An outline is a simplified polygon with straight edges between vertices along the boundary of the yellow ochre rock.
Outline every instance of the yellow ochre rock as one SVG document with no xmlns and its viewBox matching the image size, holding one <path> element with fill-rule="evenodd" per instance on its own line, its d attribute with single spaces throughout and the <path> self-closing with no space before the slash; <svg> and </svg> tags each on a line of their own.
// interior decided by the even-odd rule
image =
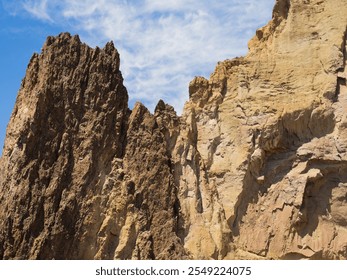
<svg viewBox="0 0 347 280">
<path fill-rule="evenodd" d="M 119 55 L 112 43 L 93 49 L 80 42 L 78 37 L 65 33 L 47 39 L 41 54 L 34 54 L 27 69 L 7 131 L 5 145 L 0 163 L 0 258 L 5 259 L 336 259 L 347 259 L 347 26 L 347 0 L 276 0 L 272 20 L 264 27 L 258 30 L 249 43 L 249 53 L 245 56 L 219 62 L 209 79 L 197 77 L 189 84 L 189 100 L 185 105 L 182 116 L 177 116 L 173 108 L 160 100 L 153 114 L 139 102 L 132 110 L 128 109 L 128 97 L 119 68 Z"/>
</svg>

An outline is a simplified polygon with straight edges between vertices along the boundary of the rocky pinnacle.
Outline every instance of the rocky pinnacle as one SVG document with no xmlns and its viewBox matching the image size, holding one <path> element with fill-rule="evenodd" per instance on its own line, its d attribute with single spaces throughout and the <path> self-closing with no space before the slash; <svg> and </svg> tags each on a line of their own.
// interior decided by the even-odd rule
<svg viewBox="0 0 347 280">
<path fill-rule="evenodd" d="M 256 31 L 249 43 L 249 53 L 245 56 L 219 62 L 209 79 L 196 76 L 189 85 L 189 98 L 180 117 L 176 115 L 174 108 L 160 100 L 153 114 L 140 102 L 129 110 L 127 89 L 123 85 L 119 54 L 111 41 L 103 48 L 91 48 L 69 33 L 47 38 L 41 53 L 32 55 L 7 130 L 5 144 L 0 163 L 0 259 L 347 259 L 347 253 L 347 54 L 347 0 L 277 0 L 270 23 Z"/>
</svg>

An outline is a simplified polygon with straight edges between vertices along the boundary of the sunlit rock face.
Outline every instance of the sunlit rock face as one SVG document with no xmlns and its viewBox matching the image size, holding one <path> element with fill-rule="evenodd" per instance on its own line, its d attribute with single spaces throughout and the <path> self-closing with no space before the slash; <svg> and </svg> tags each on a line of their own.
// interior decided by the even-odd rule
<svg viewBox="0 0 347 280">
<path fill-rule="evenodd" d="M 273 12 L 273 18 L 266 26 L 258 30 L 249 43 L 249 52 L 246 56 L 219 62 L 209 79 L 197 77 L 189 84 L 189 99 L 184 108 L 182 116 L 178 116 L 170 105 L 160 100 L 153 114 L 138 102 L 132 110 L 128 109 L 128 97 L 119 68 L 119 55 L 112 43 L 93 49 L 80 42 L 79 38 L 65 33 L 47 39 L 41 54 L 35 54 L 29 63 L 8 128 L 5 145 L 0 163 L 0 257 L 4 259 L 282 259 L 347 259 L 347 93 L 346 80 L 347 0 L 277 0 Z"/>
</svg>

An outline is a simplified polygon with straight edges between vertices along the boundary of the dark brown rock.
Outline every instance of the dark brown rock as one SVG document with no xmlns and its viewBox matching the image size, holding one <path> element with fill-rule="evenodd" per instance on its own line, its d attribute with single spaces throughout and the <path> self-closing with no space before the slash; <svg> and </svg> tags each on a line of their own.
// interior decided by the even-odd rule
<svg viewBox="0 0 347 280">
<path fill-rule="evenodd" d="M 128 97 L 119 68 L 119 55 L 113 44 L 109 43 L 102 49 L 93 49 L 81 43 L 78 37 L 64 32 L 57 37 L 48 37 L 41 54 L 34 54 L 30 62 L 18 96 L 15 108 L 8 127 L 6 143 L 2 158 L 0 225 L 0 257 L 4 259 L 41 259 L 144 258 L 182 258 L 185 254 L 178 238 L 175 234 L 175 216 L 174 209 L 176 188 L 172 182 L 163 136 L 153 116 L 142 106 L 137 106 L 130 115 L 128 107 Z M 123 234 L 128 223 L 128 219 L 132 220 L 129 231 Z M 130 190 L 127 194 L 123 188 L 126 181 Z M 121 241 L 129 244 L 121 251 Z M 146 243 L 145 250 L 138 249 Z"/>
</svg>

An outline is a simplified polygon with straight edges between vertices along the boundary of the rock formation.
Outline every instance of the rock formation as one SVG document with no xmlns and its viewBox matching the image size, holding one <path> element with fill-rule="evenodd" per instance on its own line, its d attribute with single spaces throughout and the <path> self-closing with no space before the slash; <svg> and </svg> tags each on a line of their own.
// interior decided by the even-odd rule
<svg viewBox="0 0 347 280">
<path fill-rule="evenodd" d="M 102 49 L 89 47 L 67 33 L 48 38 L 40 54 L 34 54 L 27 69 L 8 128 L 5 145 L 0 163 L 0 259 L 286 259 L 347 259 L 347 68 L 347 0 L 277 0 L 273 12 L 273 18 L 266 26 L 258 30 L 250 43 L 247 56 L 219 62 L 209 80 L 198 76 L 189 84 L 189 99 L 184 108 L 182 116 L 177 116 L 172 107 L 160 100 L 153 115 L 139 102 L 132 110 L 128 109 L 128 97 L 119 68 L 119 55 L 111 42 Z"/>
</svg>

